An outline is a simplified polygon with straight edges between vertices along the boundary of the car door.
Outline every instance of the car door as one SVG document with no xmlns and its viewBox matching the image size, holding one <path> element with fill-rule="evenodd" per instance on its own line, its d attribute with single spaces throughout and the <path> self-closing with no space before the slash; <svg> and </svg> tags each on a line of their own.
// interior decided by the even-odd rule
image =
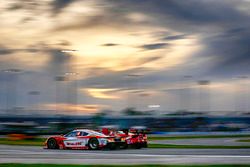
<svg viewBox="0 0 250 167">
<path fill-rule="evenodd" d="M 76 147 L 77 145 L 77 135 L 78 131 L 73 131 L 65 135 L 66 140 L 65 138 L 64 143 L 65 147 L 72 148 L 72 147 Z"/>
<path fill-rule="evenodd" d="M 87 132 L 82 131 L 78 133 L 77 134 L 77 140 L 78 144 L 82 147 L 87 146 L 88 142 L 89 139 L 88 134 Z"/>
</svg>

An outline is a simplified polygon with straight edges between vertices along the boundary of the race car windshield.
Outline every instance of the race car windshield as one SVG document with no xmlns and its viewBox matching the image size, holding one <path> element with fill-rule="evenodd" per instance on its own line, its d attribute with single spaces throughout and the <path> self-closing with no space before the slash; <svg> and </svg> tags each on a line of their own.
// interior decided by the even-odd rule
<svg viewBox="0 0 250 167">
<path fill-rule="evenodd" d="M 66 137 L 75 137 L 77 134 L 77 132 L 75 131 L 71 132 L 70 132 L 64 135 Z"/>
<path fill-rule="evenodd" d="M 126 134 L 122 131 L 117 131 L 118 134 Z"/>
</svg>

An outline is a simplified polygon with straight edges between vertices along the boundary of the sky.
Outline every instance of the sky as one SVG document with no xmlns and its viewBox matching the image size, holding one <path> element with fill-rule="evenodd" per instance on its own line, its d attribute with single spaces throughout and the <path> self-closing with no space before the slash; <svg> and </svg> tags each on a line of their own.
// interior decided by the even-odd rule
<svg viewBox="0 0 250 167">
<path fill-rule="evenodd" d="M 244 0 L 122 0 L 1 0 L 0 5 L 0 107 L 1 113 L 14 108 L 30 114 L 76 114 L 80 115 L 93 114 L 105 110 L 113 110 L 116 115 L 122 110 L 130 106 L 143 111 L 156 110 L 160 113 L 182 110 L 202 112 L 214 112 L 214 114 L 226 114 L 237 111 L 248 112 L 250 108 L 249 102 L 250 98 L 249 90 L 250 56 L 250 0 Z"/>
</svg>

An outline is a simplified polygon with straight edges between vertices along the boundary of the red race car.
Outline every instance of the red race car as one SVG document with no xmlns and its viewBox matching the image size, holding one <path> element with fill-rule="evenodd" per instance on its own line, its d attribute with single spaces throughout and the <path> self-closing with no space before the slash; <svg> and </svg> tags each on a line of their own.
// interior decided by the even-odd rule
<svg viewBox="0 0 250 167">
<path fill-rule="evenodd" d="M 147 136 L 143 131 L 135 129 L 131 129 L 129 130 L 123 130 L 123 133 L 126 134 L 127 138 L 126 136 L 126 142 L 128 146 L 139 149 L 142 148 L 146 148 L 147 146 L 148 141 L 147 140 Z"/>
<path fill-rule="evenodd" d="M 102 133 L 96 131 L 85 129 L 78 129 L 70 132 L 64 135 L 56 136 L 52 136 L 47 139 L 45 143 L 45 148 L 52 149 L 89 149 L 93 150 L 105 148 L 110 148 L 112 149 L 118 147 L 116 146 L 121 146 L 126 145 L 126 141 L 125 137 L 117 136 L 108 136 Z"/>
<path fill-rule="evenodd" d="M 125 141 L 126 143 L 122 145 L 120 145 L 120 148 L 125 148 L 130 147 L 139 149 L 143 147 L 146 148 L 147 146 L 148 141 L 147 140 L 147 136 L 144 130 L 140 129 L 134 129 L 136 128 L 130 129 L 125 129 L 120 131 L 113 129 L 103 128 L 102 131 L 102 133 L 109 136 L 113 136 L 117 138 L 125 138 Z"/>
</svg>

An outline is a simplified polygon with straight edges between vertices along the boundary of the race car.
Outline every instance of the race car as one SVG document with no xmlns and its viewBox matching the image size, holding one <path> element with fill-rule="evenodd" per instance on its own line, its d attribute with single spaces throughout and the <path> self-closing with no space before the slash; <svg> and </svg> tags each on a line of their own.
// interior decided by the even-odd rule
<svg viewBox="0 0 250 167">
<path fill-rule="evenodd" d="M 122 132 L 118 131 L 121 133 L 120 135 L 125 136 L 123 135 L 122 134 L 123 132 L 126 136 L 126 143 L 128 147 L 136 148 L 138 149 L 142 148 L 146 148 L 147 146 L 147 135 L 144 133 L 137 130 L 131 129 L 127 130 L 123 130 Z"/>
<path fill-rule="evenodd" d="M 44 148 L 53 149 L 88 149 L 95 150 L 105 148 L 109 148 L 113 149 L 117 147 L 118 146 L 126 145 L 126 143 L 125 138 L 117 136 L 108 136 L 102 133 L 95 131 L 87 129 L 76 129 L 64 135 L 56 136 L 52 136 L 47 139 L 44 145 Z"/>
<path fill-rule="evenodd" d="M 130 147 L 139 149 L 143 147 L 146 148 L 147 146 L 147 136 L 144 130 L 140 129 L 133 128 L 131 129 L 127 129 L 119 130 L 115 129 L 103 128 L 102 131 L 103 134 L 116 137 L 119 138 L 125 138 L 125 142 L 127 142 L 119 147 L 124 149 Z"/>
</svg>

